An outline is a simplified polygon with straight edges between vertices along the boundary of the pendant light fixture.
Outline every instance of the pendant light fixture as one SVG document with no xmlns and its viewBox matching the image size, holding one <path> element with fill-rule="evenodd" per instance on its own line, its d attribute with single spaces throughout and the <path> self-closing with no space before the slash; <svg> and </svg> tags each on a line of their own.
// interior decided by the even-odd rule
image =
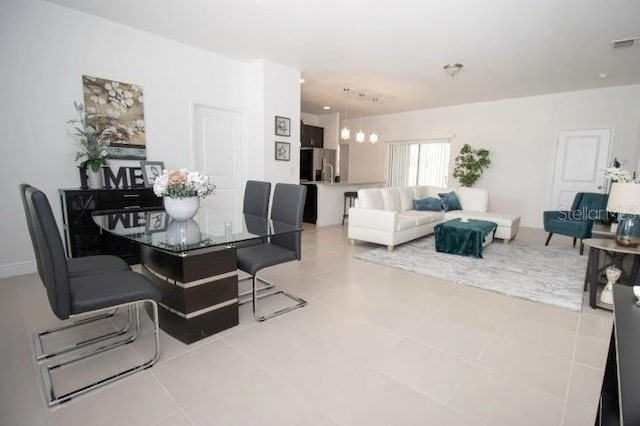
<svg viewBox="0 0 640 426">
<path fill-rule="evenodd" d="M 350 131 L 347 126 L 347 102 L 346 97 L 345 95 L 344 112 L 344 126 L 342 130 L 341 131 L 341 139 L 344 140 L 349 140 L 350 138 Z M 343 93 L 347 93 L 351 90 L 347 87 L 343 88 Z"/>
<path fill-rule="evenodd" d="M 377 135 L 374 130 L 370 135 L 369 138 L 369 142 L 372 144 L 376 144 L 378 141 L 378 135 Z M 371 101 L 375 103 L 380 99 L 376 97 L 373 97 Z"/>
<path fill-rule="evenodd" d="M 363 143 L 365 140 L 365 135 L 363 131 L 362 130 L 362 111 L 360 114 L 360 130 L 357 132 L 356 137 L 356 141 L 359 143 Z"/>
<path fill-rule="evenodd" d="M 362 130 L 362 108 L 360 108 L 360 130 L 357 132 L 356 137 L 356 141 L 359 143 L 363 143 L 365 140 L 365 135 L 363 131 Z M 360 99 L 364 99 L 365 95 L 365 93 L 359 93 L 358 95 Z"/>
<path fill-rule="evenodd" d="M 350 138 L 350 131 L 346 126 L 346 119 L 345 121 L 345 126 L 341 131 L 341 139 L 344 140 L 349 140 Z"/>
</svg>

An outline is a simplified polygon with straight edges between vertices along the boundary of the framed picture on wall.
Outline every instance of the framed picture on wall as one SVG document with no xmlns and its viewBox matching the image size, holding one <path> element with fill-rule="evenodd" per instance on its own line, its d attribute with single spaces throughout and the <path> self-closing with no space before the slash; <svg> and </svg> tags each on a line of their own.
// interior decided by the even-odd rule
<svg viewBox="0 0 640 426">
<path fill-rule="evenodd" d="M 105 129 L 112 128 L 128 130 L 124 132 L 118 131 L 118 137 L 113 140 L 106 149 L 108 159 L 134 160 L 146 160 L 146 131 L 144 113 L 143 88 L 136 84 L 111 80 L 92 76 L 82 75 L 82 85 L 85 110 L 92 110 L 92 114 L 87 114 L 86 118 L 87 124 L 94 128 Z"/>
<path fill-rule="evenodd" d="M 290 123 L 290 118 L 276 116 L 275 119 L 275 135 L 280 136 L 290 136 L 291 134 Z"/>
<path fill-rule="evenodd" d="M 282 161 L 290 161 L 290 143 L 284 142 L 275 142 L 275 160 Z"/>
<path fill-rule="evenodd" d="M 140 166 L 142 170 L 143 178 L 145 187 L 149 187 L 153 186 L 155 178 L 161 175 L 164 169 L 164 162 L 144 161 L 140 161 Z"/>
</svg>

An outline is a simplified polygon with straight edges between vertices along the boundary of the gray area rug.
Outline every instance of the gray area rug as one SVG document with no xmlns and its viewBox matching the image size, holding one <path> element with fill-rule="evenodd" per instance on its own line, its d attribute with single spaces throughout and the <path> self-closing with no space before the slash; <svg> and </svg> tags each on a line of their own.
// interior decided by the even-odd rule
<svg viewBox="0 0 640 426">
<path fill-rule="evenodd" d="M 489 244 L 483 251 L 483 259 L 435 252 L 434 237 L 428 236 L 399 246 L 392 252 L 387 251 L 386 247 L 377 248 L 360 254 L 356 258 L 422 274 L 441 278 L 461 284 L 493 291 L 579 312 L 582 306 L 584 280 L 587 263 L 587 255 L 580 256 L 577 249 L 546 247 L 541 244 L 528 243 L 515 240 L 506 245 L 499 241 Z"/>
</svg>

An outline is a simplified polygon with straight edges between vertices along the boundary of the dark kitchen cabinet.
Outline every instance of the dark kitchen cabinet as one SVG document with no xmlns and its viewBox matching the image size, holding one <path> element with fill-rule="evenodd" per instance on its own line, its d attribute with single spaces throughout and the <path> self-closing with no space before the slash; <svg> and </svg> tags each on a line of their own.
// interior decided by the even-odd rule
<svg viewBox="0 0 640 426">
<path fill-rule="evenodd" d="M 301 127 L 301 147 L 319 148 L 323 148 L 324 142 L 324 128 L 310 125 L 302 124 Z"/>
<path fill-rule="evenodd" d="M 69 189 L 60 189 L 65 246 L 68 257 L 80 257 L 92 255 L 109 254 L 120 256 L 130 264 L 138 263 L 140 259 L 139 249 L 136 243 L 102 231 L 93 221 L 92 212 L 100 210 L 114 210 L 132 208 L 146 208 L 153 207 L 162 208 L 162 199 L 154 195 L 152 188 L 133 188 L 131 189 L 99 189 L 95 190 Z"/>
<path fill-rule="evenodd" d="M 306 200 L 303 212 L 303 222 L 315 224 L 317 221 L 317 186 L 314 184 L 304 184 L 307 188 Z"/>
</svg>

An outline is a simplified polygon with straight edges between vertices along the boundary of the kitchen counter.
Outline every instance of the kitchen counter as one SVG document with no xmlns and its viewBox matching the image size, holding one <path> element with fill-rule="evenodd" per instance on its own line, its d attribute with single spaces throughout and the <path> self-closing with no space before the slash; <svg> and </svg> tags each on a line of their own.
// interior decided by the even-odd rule
<svg viewBox="0 0 640 426">
<path fill-rule="evenodd" d="M 385 184 L 385 182 L 345 182 L 331 183 L 327 181 L 318 181 L 316 182 L 304 182 L 306 183 L 310 183 L 319 185 L 330 186 L 340 186 L 359 185 L 363 186 L 364 185 L 365 187 L 371 185 L 377 185 L 381 186 Z"/>
<path fill-rule="evenodd" d="M 317 189 L 317 205 L 316 226 L 325 226 L 341 224 L 344 210 L 344 192 L 355 192 L 363 188 L 383 187 L 386 183 L 384 182 L 348 182 L 330 183 L 326 181 L 301 181 L 300 184 L 311 185 L 315 185 Z"/>
</svg>

